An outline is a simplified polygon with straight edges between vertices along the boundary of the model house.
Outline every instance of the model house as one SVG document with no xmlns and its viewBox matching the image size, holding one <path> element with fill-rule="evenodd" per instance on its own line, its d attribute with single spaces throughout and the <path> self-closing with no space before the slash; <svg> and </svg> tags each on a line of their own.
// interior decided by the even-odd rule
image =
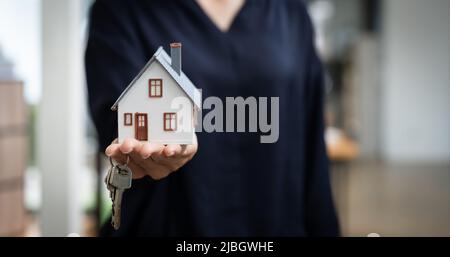
<svg viewBox="0 0 450 257">
<path fill-rule="evenodd" d="M 194 136 L 194 124 L 196 113 L 201 107 L 201 93 L 183 72 L 181 62 L 181 43 L 170 43 L 171 53 L 170 57 L 161 46 L 145 66 L 122 93 L 114 104 L 111 109 L 117 111 L 118 117 L 118 139 L 120 143 L 126 138 L 134 138 L 138 140 L 154 142 L 165 144 L 192 144 Z"/>
</svg>

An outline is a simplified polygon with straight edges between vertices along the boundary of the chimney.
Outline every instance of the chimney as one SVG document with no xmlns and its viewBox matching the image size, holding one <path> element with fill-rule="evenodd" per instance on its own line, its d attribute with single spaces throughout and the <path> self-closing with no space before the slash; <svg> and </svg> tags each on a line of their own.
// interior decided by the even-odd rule
<svg viewBox="0 0 450 257">
<path fill-rule="evenodd" d="M 179 76 L 181 72 L 181 50 L 182 44 L 178 42 L 175 43 L 171 43 L 170 45 L 171 51 L 171 65 L 174 71 L 178 73 Z"/>
</svg>

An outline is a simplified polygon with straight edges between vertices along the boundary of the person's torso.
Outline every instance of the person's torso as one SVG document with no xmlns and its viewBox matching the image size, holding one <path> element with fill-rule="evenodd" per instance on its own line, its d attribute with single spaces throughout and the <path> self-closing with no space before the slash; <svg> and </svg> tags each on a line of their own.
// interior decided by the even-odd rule
<svg viewBox="0 0 450 257">
<path fill-rule="evenodd" d="M 223 130 L 226 131 L 226 97 L 254 97 L 258 104 L 258 114 L 264 106 L 270 114 L 271 97 L 279 97 L 279 135 L 277 143 L 261 144 L 261 134 L 258 123 L 258 132 L 197 132 L 199 149 L 195 157 L 183 168 L 161 181 L 152 181 L 148 178 L 134 182 L 133 188 L 125 193 L 123 207 L 123 226 L 116 234 L 157 235 L 195 235 L 204 236 L 301 235 L 305 233 L 302 220 L 304 215 L 304 177 L 305 127 L 307 123 L 304 112 L 306 99 L 304 86 L 308 62 L 305 43 L 311 39 L 304 37 L 304 12 L 299 1 L 248 0 L 238 14 L 227 32 L 221 32 L 194 1 L 133 1 L 123 10 L 135 27 L 134 37 L 138 37 L 145 61 L 149 59 L 160 45 L 169 52 L 169 42 L 182 42 L 182 70 L 202 92 L 204 100 L 210 97 L 218 97 L 223 104 Z M 260 98 L 267 98 L 270 107 L 260 105 Z M 203 116 L 213 110 L 203 109 Z"/>
</svg>

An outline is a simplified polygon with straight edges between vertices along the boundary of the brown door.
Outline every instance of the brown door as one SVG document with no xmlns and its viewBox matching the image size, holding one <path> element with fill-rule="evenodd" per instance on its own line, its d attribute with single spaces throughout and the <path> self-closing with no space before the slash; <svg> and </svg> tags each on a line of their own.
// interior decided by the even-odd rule
<svg viewBox="0 0 450 257">
<path fill-rule="evenodd" d="M 135 138 L 140 141 L 147 141 L 148 139 L 148 127 L 147 114 L 143 113 L 136 113 L 135 116 Z"/>
</svg>

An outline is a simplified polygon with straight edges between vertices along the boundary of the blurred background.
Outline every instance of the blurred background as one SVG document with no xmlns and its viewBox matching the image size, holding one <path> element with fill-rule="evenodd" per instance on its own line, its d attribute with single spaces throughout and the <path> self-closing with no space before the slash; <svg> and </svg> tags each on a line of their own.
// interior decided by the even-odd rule
<svg viewBox="0 0 450 257">
<path fill-rule="evenodd" d="M 450 236 L 450 0 L 311 0 L 306 1 L 315 26 L 317 46 L 327 71 L 326 140 L 332 167 L 331 172 L 333 192 L 344 236 L 364 236 L 375 233 L 385 236 Z M 97 146 L 95 131 L 89 118 L 84 76 L 83 61 L 89 10 L 92 0 L 0 0 L 0 236 L 64 236 L 74 233 L 84 236 L 95 236 L 100 223 L 105 221 L 110 211 L 110 202 L 102 181 L 107 163 Z"/>
</svg>

